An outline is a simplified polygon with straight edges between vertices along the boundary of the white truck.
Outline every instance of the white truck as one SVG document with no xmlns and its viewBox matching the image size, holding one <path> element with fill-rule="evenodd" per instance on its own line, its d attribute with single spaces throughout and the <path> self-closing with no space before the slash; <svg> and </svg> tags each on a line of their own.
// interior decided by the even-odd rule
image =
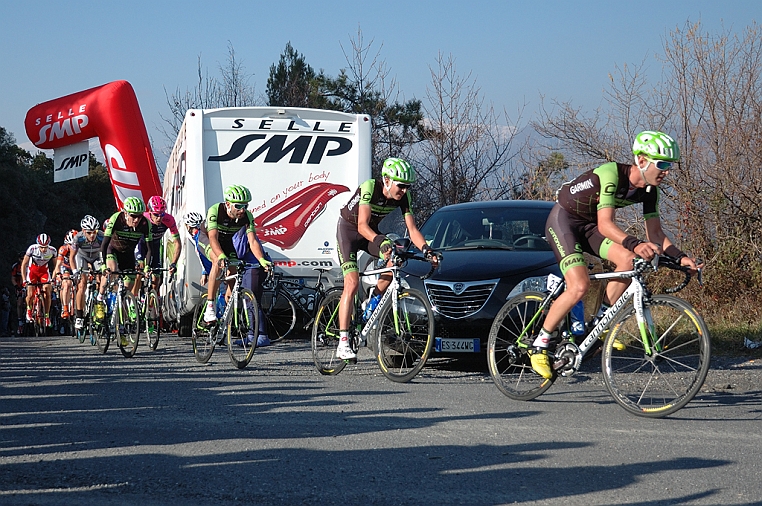
<svg viewBox="0 0 762 506">
<path fill-rule="evenodd" d="M 326 282 L 330 286 L 342 283 L 336 243 L 336 228 L 339 212 L 360 184 L 371 177 L 371 122 L 369 116 L 315 109 L 267 107 L 192 109 L 187 111 L 164 174 L 163 191 L 170 212 L 177 219 L 183 245 L 175 286 L 179 315 L 189 317 L 205 288 L 199 285 L 201 269 L 194 247 L 182 223 L 182 217 L 191 210 L 205 215 L 210 206 L 223 200 L 223 189 L 235 183 L 249 188 L 253 198 L 249 208 L 255 219 L 257 235 L 276 266 L 286 277 L 303 278 L 307 285 L 316 277 L 315 267 L 330 267 Z M 170 257 L 172 251 L 165 251 L 165 258 Z"/>
</svg>

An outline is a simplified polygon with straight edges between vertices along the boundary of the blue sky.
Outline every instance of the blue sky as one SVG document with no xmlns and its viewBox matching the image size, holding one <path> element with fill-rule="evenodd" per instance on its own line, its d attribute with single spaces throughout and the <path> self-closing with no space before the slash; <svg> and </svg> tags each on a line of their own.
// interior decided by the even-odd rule
<svg viewBox="0 0 762 506">
<path fill-rule="evenodd" d="M 718 33 L 724 28 L 738 30 L 762 19 L 762 3 L 756 0 L 632 2 L 612 1 L 407 1 L 387 0 L 383 2 L 249 1 L 154 0 L 98 1 L 0 0 L 0 125 L 12 132 L 21 146 L 32 149 L 22 124 L 27 110 L 38 103 L 123 78 L 133 85 L 161 168 L 167 160 L 159 151 L 168 143 L 158 129 L 169 112 L 164 93 L 194 86 L 199 54 L 203 65 L 213 71 L 226 59 L 229 42 L 252 79 L 257 92 L 264 94 L 270 65 L 276 62 L 289 40 L 314 68 L 335 76 L 346 64 L 343 51 L 361 28 L 366 43 L 372 40 L 398 83 L 404 98 L 425 98 L 438 53 L 453 55 L 460 75 L 471 73 L 485 98 L 499 108 L 514 112 L 519 104 L 528 103 L 526 118 L 530 120 L 543 94 L 547 99 L 570 100 L 579 107 L 590 109 L 600 105 L 609 75 L 619 66 L 646 61 L 648 73 L 658 79 L 662 67 L 656 57 L 671 30 L 699 20 L 707 32 Z"/>
</svg>

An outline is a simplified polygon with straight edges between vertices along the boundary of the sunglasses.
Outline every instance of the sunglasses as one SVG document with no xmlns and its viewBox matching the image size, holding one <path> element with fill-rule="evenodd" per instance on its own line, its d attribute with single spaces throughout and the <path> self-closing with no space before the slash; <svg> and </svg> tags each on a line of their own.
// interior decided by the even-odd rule
<svg viewBox="0 0 762 506">
<path fill-rule="evenodd" d="M 160 218 L 164 216 L 166 214 L 163 212 L 159 213 L 151 212 L 150 215 L 155 218 Z"/>
<path fill-rule="evenodd" d="M 401 190 L 406 190 L 410 189 L 411 185 L 412 184 L 396 183 L 395 183 L 397 187 Z"/>
<path fill-rule="evenodd" d="M 138 219 L 142 217 L 144 215 L 142 214 L 138 214 L 128 213 L 128 217 L 129 216 L 134 219 Z"/>
<path fill-rule="evenodd" d="M 94 234 L 98 232 L 95 230 L 83 230 L 84 233 L 88 235 Z"/>
<path fill-rule="evenodd" d="M 243 210 L 248 208 L 248 203 L 235 203 L 233 204 L 232 204 L 235 209 L 239 210 Z"/>
<path fill-rule="evenodd" d="M 655 165 L 658 170 L 662 171 L 666 171 L 671 169 L 673 164 L 674 163 L 670 162 L 658 160 L 649 159 L 649 161 Z"/>
</svg>

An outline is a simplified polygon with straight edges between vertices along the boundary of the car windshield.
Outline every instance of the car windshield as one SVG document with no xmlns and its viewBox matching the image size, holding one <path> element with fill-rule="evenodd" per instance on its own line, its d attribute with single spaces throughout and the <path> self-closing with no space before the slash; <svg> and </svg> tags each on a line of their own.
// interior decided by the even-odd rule
<svg viewBox="0 0 762 506">
<path fill-rule="evenodd" d="M 486 207 L 482 208 L 471 207 L 458 209 L 441 209 L 433 214 L 420 229 L 431 248 L 442 250 L 465 249 L 505 249 L 549 251 L 550 247 L 545 240 L 545 224 L 550 208 Z"/>
</svg>

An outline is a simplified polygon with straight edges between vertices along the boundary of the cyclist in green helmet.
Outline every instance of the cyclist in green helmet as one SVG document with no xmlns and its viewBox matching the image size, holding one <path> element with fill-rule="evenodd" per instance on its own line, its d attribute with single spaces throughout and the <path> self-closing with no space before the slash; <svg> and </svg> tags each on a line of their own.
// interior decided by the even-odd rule
<svg viewBox="0 0 762 506">
<path fill-rule="evenodd" d="M 690 268 L 694 273 L 698 268 L 696 261 L 677 248 L 663 230 L 659 214 L 660 185 L 680 158 L 680 152 L 676 141 L 669 135 L 656 131 L 643 131 L 637 135 L 632 148 L 635 163 L 627 164 L 610 162 L 582 174 L 559 189 L 556 204 L 549 215 L 546 225 L 546 238 L 554 251 L 567 285 L 565 292 L 558 297 L 549 310 L 540 333 L 534 340 L 531 359 L 533 370 L 544 378 L 552 378 L 548 354 L 558 336 L 557 328 L 565 317 L 589 289 L 590 283 L 583 251 L 616 264 L 616 271 L 631 270 L 635 256 L 648 260 L 663 252 L 680 260 L 681 264 Z M 642 202 L 647 241 L 643 241 L 623 231 L 615 222 L 615 210 Z M 603 310 L 618 299 L 628 286 L 629 281 L 610 280 L 607 285 Z M 614 342 L 615 347 L 624 345 Z"/>
<path fill-rule="evenodd" d="M 259 302 L 262 292 L 262 284 L 265 278 L 265 270 L 272 269 L 272 263 L 267 259 L 264 250 L 256 237 L 253 214 L 247 209 L 252 198 L 248 188 L 238 185 L 232 185 L 225 188 L 224 193 L 224 202 L 212 205 L 207 212 L 206 223 L 209 245 L 207 249 L 211 263 L 208 286 L 208 300 L 204 315 L 205 322 L 210 323 L 216 322 L 215 303 L 220 283 L 219 276 L 222 262 L 228 258 L 239 258 L 234 244 L 234 235 L 244 228 L 249 247 L 260 265 L 260 269 L 252 269 L 248 272 L 252 278 L 252 291 Z M 247 338 L 247 345 L 259 337 L 252 333 Z M 235 268 L 230 268 L 229 275 L 235 273 Z"/>
<path fill-rule="evenodd" d="M 401 211 L 411 240 L 434 264 L 438 261 L 418 229 L 414 218 L 410 188 L 416 179 L 415 171 L 410 163 L 400 158 L 387 158 L 383 164 L 380 179 L 370 179 L 361 184 L 347 204 L 341 209 L 337 229 L 337 241 L 339 258 L 344 278 L 343 291 L 339 310 L 340 342 L 336 352 L 339 359 L 346 360 L 353 360 L 357 357 L 348 344 L 348 332 L 354 307 L 354 298 L 359 288 L 359 271 L 357 263 L 357 254 L 361 249 L 376 257 L 389 258 L 392 246 L 392 241 L 379 232 L 379 222 L 398 207 Z M 365 311 L 372 312 L 392 279 L 390 274 L 381 276 Z"/>
<path fill-rule="evenodd" d="M 144 263 L 148 265 L 154 253 L 150 245 L 152 238 L 152 227 L 148 220 L 144 217 L 145 205 L 141 197 L 131 196 L 125 199 L 122 204 L 122 211 L 115 213 L 108 219 L 108 224 L 101 245 L 101 257 L 105 259 L 106 268 L 110 271 L 134 269 L 140 264 L 135 255 L 136 246 L 143 240 L 147 245 Z M 98 297 L 98 302 L 102 302 L 106 287 L 107 276 L 102 276 Z M 134 284 L 135 276 L 125 276 L 125 285 L 130 288 Z"/>
</svg>

